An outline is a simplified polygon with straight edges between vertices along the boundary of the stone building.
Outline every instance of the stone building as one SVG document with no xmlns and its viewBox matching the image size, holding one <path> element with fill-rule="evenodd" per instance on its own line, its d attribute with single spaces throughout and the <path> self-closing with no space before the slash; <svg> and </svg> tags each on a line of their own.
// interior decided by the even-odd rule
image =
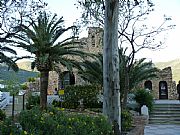
<svg viewBox="0 0 180 135">
<path fill-rule="evenodd" d="M 177 99 L 177 96 L 176 83 L 177 82 L 173 81 L 172 76 L 172 72 L 171 67 L 169 67 L 162 69 L 158 74 L 158 78 L 156 78 L 152 80 L 146 80 L 141 84 L 141 88 L 142 87 L 146 89 L 148 89 L 152 92 L 155 99 Z"/>
<path fill-rule="evenodd" d="M 176 84 L 174 80 L 173 82 L 172 76 L 172 72 L 171 67 L 169 67 L 162 69 L 158 74 L 158 78 L 151 80 L 144 80 L 146 81 L 142 82 L 141 87 L 147 89 L 151 90 L 156 100 L 157 99 L 177 99 L 177 95 Z M 94 53 L 96 54 L 100 52 L 102 52 L 102 45 L 103 29 L 96 27 L 90 27 L 88 30 L 88 37 L 85 37 L 78 40 L 81 42 L 82 50 L 88 52 Z M 62 80 L 60 79 L 61 77 L 54 71 L 50 72 L 49 76 L 49 80 L 48 93 L 51 94 L 52 94 L 55 88 L 61 89 L 64 86 L 62 85 L 77 84 L 82 84 L 84 83 L 82 79 L 77 75 L 77 71 L 75 70 L 74 70 L 72 75 L 67 69 L 63 69 L 63 79 L 64 84 L 62 84 Z"/>
<path fill-rule="evenodd" d="M 49 94 L 53 94 L 53 91 L 56 89 L 54 88 L 60 89 L 64 87 L 64 85 L 75 84 L 81 84 L 85 83 L 77 74 L 77 72 L 74 68 L 73 73 L 73 74 L 69 72 L 66 68 L 61 68 L 63 72 L 61 77 L 57 72 L 53 71 L 52 70 L 49 74 L 49 79 L 48 92 Z M 102 45 L 103 29 L 102 29 L 98 27 L 89 27 L 88 30 L 88 37 L 86 37 L 79 39 L 80 43 L 80 47 L 81 46 L 83 51 L 92 53 L 96 54 L 98 53 L 102 53 Z M 62 78 L 63 75 L 63 82 L 61 78 Z"/>
</svg>

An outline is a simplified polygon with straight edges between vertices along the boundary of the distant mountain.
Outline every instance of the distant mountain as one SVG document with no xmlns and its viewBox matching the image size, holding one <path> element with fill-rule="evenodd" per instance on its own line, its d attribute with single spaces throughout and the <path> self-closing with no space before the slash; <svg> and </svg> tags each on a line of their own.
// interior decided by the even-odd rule
<svg viewBox="0 0 180 135">
<path fill-rule="evenodd" d="M 32 71 L 31 66 L 31 61 L 21 61 L 17 62 L 18 67 L 21 69 L 29 71 Z"/>
<path fill-rule="evenodd" d="M 11 70 L 12 71 L 8 71 L 8 70 L 7 66 L 1 64 L 0 67 L 0 81 L 3 80 L 11 80 L 13 77 L 13 79 L 17 78 L 20 83 L 26 82 L 29 77 L 36 77 L 38 76 L 38 72 L 35 72 L 31 70 L 31 62 L 29 61 L 22 61 L 17 63 L 20 69 L 19 72 L 15 73 L 15 72 Z M 169 65 L 172 69 L 173 76 L 173 80 L 177 82 L 176 83 L 180 80 L 180 59 L 176 59 L 171 61 L 165 62 L 158 62 L 154 64 L 159 68 L 162 69 L 166 67 L 169 67 Z M 37 71 L 36 69 L 35 71 Z"/>
<path fill-rule="evenodd" d="M 166 67 L 170 67 L 169 66 L 172 68 L 173 80 L 177 82 L 176 83 L 180 80 L 180 59 L 176 59 L 171 61 L 165 62 L 159 62 L 154 64 L 159 68 L 162 69 Z"/>
<path fill-rule="evenodd" d="M 26 71 L 29 70 L 29 67 L 27 63 L 23 63 L 25 64 L 21 64 L 24 69 L 28 69 L 26 70 L 21 69 L 21 66 L 20 69 L 18 72 L 11 71 L 13 70 L 8 70 L 8 67 L 2 64 L 0 64 L 0 81 L 6 81 L 4 82 L 9 81 L 11 81 L 9 80 L 17 82 L 22 83 L 26 82 L 28 79 L 28 78 L 32 77 L 36 77 L 38 76 L 38 72 Z"/>
</svg>

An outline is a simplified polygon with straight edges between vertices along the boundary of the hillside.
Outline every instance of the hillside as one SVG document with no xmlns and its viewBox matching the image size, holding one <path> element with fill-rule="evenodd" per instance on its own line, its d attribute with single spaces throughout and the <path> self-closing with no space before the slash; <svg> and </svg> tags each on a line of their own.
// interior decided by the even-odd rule
<svg viewBox="0 0 180 135">
<path fill-rule="evenodd" d="M 32 71 L 31 66 L 31 61 L 21 61 L 17 62 L 18 67 L 21 69 L 28 71 Z"/>
<path fill-rule="evenodd" d="M 9 81 L 10 81 L 22 83 L 27 81 L 29 77 L 36 77 L 38 76 L 38 72 L 34 72 L 21 69 L 17 72 L 11 71 L 13 70 L 8 70 L 8 67 L 4 65 L 0 65 L 0 81 L 6 81 L 4 82 Z"/>
<path fill-rule="evenodd" d="M 154 64 L 159 68 L 162 69 L 166 67 L 170 67 L 169 66 L 172 68 L 173 80 L 177 82 L 176 83 L 180 80 L 180 59 L 176 59 L 171 61 L 165 62 L 159 62 Z"/>
<path fill-rule="evenodd" d="M 31 67 L 31 62 L 29 61 L 22 61 L 17 63 L 20 69 L 18 73 L 16 73 L 12 71 L 8 71 L 8 68 L 4 65 L 1 64 L 0 67 L 0 80 L 10 80 L 15 79 L 19 81 L 21 83 L 25 82 L 30 77 L 36 77 L 38 74 L 38 72 L 32 72 Z M 173 80 L 177 82 L 180 80 L 180 59 L 176 59 L 171 61 L 165 62 L 159 62 L 154 64 L 159 68 L 162 69 L 166 67 L 169 67 L 169 65 L 172 69 L 173 76 Z"/>
</svg>

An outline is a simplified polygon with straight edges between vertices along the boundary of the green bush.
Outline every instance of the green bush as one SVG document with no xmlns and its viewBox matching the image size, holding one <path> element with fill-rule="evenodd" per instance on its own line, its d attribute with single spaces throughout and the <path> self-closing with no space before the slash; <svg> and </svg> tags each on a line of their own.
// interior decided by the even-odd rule
<svg viewBox="0 0 180 135">
<path fill-rule="evenodd" d="M 12 123 L 12 119 L 11 118 L 7 118 L 5 119 L 3 120 L 5 121 L 0 121 L 0 135 L 24 135 L 20 133 L 23 132 L 14 124 Z"/>
<path fill-rule="evenodd" d="M 0 121 L 3 121 L 6 117 L 5 111 L 4 111 L 0 109 Z"/>
<path fill-rule="evenodd" d="M 79 105 L 79 103 L 78 102 L 74 103 L 65 101 L 61 102 L 63 101 L 58 101 L 54 100 L 52 103 L 53 106 L 56 107 L 60 107 L 70 109 L 76 109 Z"/>
<path fill-rule="evenodd" d="M 152 109 L 153 109 L 153 98 L 152 94 L 144 89 L 140 89 L 136 91 L 135 94 L 135 98 L 134 96 L 135 101 L 139 104 L 139 108 L 138 109 L 140 113 L 141 111 L 140 110 L 143 105 L 146 105 L 151 113 Z"/>
<path fill-rule="evenodd" d="M 28 77 L 28 82 L 35 82 L 35 78 L 34 77 L 30 77 L 29 79 Z"/>
<path fill-rule="evenodd" d="M 28 133 L 28 134 L 43 135 L 94 135 L 112 135 L 112 127 L 108 122 L 106 118 L 101 115 L 91 116 L 93 115 L 68 112 L 64 112 L 57 109 L 59 108 L 49 108 L 45 111 L 42 111 L 38 108 L 34 107 L 34 108 L 30 110 L 26 110 L 21 112 L 19 118 L 20 124 L 22 125 L 22 129 Z"/>
<path fill-rule="evenodd" d="M 85 108 L 102 108 L 102 103 L 99 103 L 98 100 L 98 96 L 100 88 L 98 86 L 94 86 L 90 85 L 82 86 L 78 85 L 80 86 L 67 86 L 65 89 L 65 99 L 63 105 L 64 103 L 66 109 L 68 107 L 71 108 L 77 108 L 79 104 L 79 101 L 83 99 L 83 104 Z"/>
<path fill-rule="evenodd" d="M 27 110 L 34 108 L 32 107 L 36 106 L 40 105 L 40 96 L 38 95 L 33 95 L 30 93 L 29 93 L 27 98 L 26 109 L 29 109 Z"/>
<path fill-rule="evenodd" d="M 132 127 L 132 120 L 133 122 L 132 114 L 128 111 L 130 110 L 122 110 L 121 115 L 122 131 L 129 131 Z"/>
<path fill-rule="evenodd" d="M 22 88 L 20 89 L 27 90 L 28 88 L 27 84 L 23 84 L 20 86 Z"/>
</svg>

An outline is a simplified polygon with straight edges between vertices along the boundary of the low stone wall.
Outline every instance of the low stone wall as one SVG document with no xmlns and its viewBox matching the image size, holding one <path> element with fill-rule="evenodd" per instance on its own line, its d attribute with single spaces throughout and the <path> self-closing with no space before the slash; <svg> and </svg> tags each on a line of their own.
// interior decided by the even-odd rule
<svg viewBox="0 0 180 135">
<path fill-rule="evenodd" d="M 126 135 L 144 135 L 144 126 L 137 126 L 132 130 Z"/>
<path fill-rule="evenodd" d="M 148 124 L 148 117 L 146 116 L 139 115 L 141 116 L 133 116 L 133 124 L 136 125 L 144 125 Z"/>
<path fill-rule="evenodd" d="M 126 135 L 144 135 L 144 128 L 147 123 L 148 125 L 148 117 L 146 116 L 133 116 L 133 125 L 135 126 L 134 129 L 133 129 Z"/>
</svg>

